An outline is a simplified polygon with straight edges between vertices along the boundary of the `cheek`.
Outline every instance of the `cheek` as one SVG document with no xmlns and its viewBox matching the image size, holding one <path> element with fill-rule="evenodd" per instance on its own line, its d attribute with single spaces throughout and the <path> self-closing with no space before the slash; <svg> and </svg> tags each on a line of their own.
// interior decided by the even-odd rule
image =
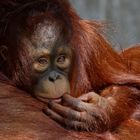
<svg viewBox="0 0 140 140">
<path fill-rule="evenodd" d="M 35 90 L 34 91 L 35 96 L 39 99 L 43 98 L 52 99 L 60 98 L 63 94 L 68 93 L 70 93 L 70 85 L 68 80 L 66 79 L 68 78 L 63 77 L 62 78 L 57 80 L 54 82 L 49 81 L 48 79 L 44 79 L 39 82 L 36 86 Z"/>
</svg>

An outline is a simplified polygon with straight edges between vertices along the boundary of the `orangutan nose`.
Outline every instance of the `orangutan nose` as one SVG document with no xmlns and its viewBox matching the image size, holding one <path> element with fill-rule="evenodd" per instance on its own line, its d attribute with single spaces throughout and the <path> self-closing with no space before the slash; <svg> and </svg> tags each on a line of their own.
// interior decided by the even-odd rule
<svg viewBox="0 0 140 140">
<path fill-rule="evenodd" d="M 60 74 L 58 72 L 54 71 L 52 71 L 51 73 L 50 71 L 49 78 L 48 76 L 49 81 L 54 82 L 59 79 L 60 79 Z"/>
</svg>

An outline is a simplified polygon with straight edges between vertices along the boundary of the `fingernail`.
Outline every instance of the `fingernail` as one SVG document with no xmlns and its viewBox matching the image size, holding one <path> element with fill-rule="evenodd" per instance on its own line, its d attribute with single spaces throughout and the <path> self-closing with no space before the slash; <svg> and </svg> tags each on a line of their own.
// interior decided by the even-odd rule
<svg viewBox="0 0 140 140">
<path fill-rule="evenodd" d="M 43 111 L 45 114 L 49 116 L 50 115 L 49 110 L 48 108 L 44 108 Z"/>
</svg>

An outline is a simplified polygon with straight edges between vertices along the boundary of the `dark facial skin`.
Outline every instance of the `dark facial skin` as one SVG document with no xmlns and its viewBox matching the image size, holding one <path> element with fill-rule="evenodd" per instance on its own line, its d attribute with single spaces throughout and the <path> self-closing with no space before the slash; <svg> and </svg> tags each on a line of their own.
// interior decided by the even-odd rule
<svg viewBox="0 0 140 140">
<path fill-rule="evenodd" d="M 56 24 L 48 21 L 44 21 L 44 22 L 37 25 L 35 30 L 31 37 L 31 41 L 27 38 L 24 39 L 24 43 L 29 46 L 30 57 L 33 58 L 31 65 L 34 75 L 36 75 L 37 82 L 34 86 L 34 95 L 39 99 L 43 101 L 47 101 L 47 99 L 57 99 L 61 97 L 64 93 L 70 93 L 70 88 L 69 79 L 68 79 L 71 63 L 72 55 L 71 50 L 69 46 L 65 45 L 61 39 L 60 30 L 62 30 L 58 28 Z"/>
<path fill-rule="evenodd" d="M 93 92 L 77 98 L 72 97 L 66 93 L 70 93 L 69 73 L 71 69 L 72 53 L 70 47 L 64 43 L 63 43 L 61 35 L 61 30 L 57 24 L 47 21 L 38 24 L 32 35 L 30 39 L 26 38 L 24 40 L 24 44 L 25 42 L 28 49 L 29 47 L 28 53 L 29 51 L 30 58 L 33 58 L 30 65 L 33 72 L 33 77 L 36 77 L 36 84 L 34 85 L 33 92 L 36 97 L 40 100 L 49 104 L 46 110 L 44 110 L 47 115 L 50 115 L 50 117 L 58 122 L 67 126 L 70 128 L 80 129 L 85 130 L 89 129 L 89 127 L 94 126 L 94 116 L 92 119 L 92 114 L 100 114 L 100 108 L 94 109 L 94 103 L 93 105 L 94 100 L 97 100 L 97 105 L 99 100 L 100 96 Z M 106 106 L 106 102 L 102 101 L 103 105 L 101 102 L 100 106 L 102 107 Z M 63 99 L 60 105 L 55 101 L 61 101 L 59 100 Z"/>
</svg>

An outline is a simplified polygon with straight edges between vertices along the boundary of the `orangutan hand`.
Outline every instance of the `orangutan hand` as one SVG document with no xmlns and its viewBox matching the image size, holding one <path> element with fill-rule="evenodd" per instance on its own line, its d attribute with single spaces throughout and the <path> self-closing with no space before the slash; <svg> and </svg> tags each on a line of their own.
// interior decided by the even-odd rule
<svg viewBox="0 0 140 140">
<path fill-rule="evenodd" d="M 49 102 L 48 107 L 44 109 L 44 112 L 54 120 L 68 128 L 77 130 L 92 131 L 104 131 L 109 128 L 108 123 L 109 121 L 107 113 L 105 109 L 108 105 L 108 101 L 106 98 L 102 97 L 97 94 L 93 92 L 91 92 L 78 97 L 80 98 L 75 98 L 69 95 L 65 94 L 62 99 L 63 101 L 63 105 L 56 103 L 52 101 Z"/>
</svg>

